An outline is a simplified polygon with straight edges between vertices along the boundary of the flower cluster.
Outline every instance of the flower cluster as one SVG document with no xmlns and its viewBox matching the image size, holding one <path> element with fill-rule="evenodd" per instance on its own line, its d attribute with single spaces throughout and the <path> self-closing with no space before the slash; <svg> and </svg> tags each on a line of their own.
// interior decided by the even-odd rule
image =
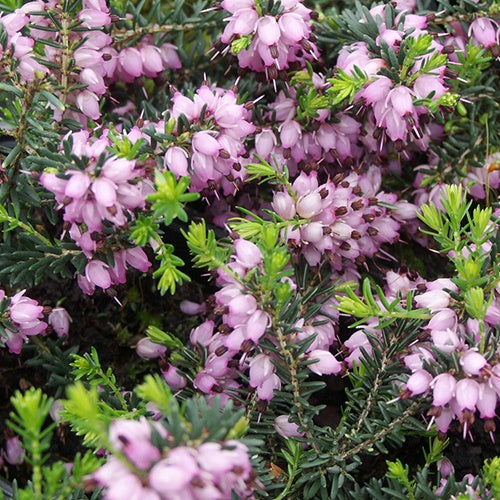
<svg viewBox="0 0 500 500">
<path fill-rule="evenodd" d="M 83 170 L 69 169 L 63 175 L 47 170 L 40 176 L 40 182 L 45 188 L 54 193 L 58 208 L 64 210 L 63 219 L 69 226 L 68 233 L 89 259 L 84 275 L 78 277 L 80 287 L 87 293 L 92 294 L 96 285 L 104 289 L 126 281 L 125 272 L 128 265 L 144 272 L 148 270 L 151 265 L 142 249 L 138 247 L 114 250 L 114 265 L 110 266 L 101 260 L 93 258 L 100 248 L 104 246 L 106 239 L 102 232 L 105 225 L 117 228 L 124 226 L 133 216 L 133 210 L 144 207 L 146 193 L 152 190 L 151 185 L 142 179 L 143 170 L 136 167 L 136 161 L 109 155 L 102 163 L 102 156 L 112 144 L 106 132 L 98 139 L 91 139 L 88 131 L 82 131 L 70 135 L 67 139 L 72 140 L 72 153 L 87 163 Z"/>
<path fill-rule="evenodd" d="M 0 15 L 0 22 L 7 35 L 6 49 L 0 48 L 0 72 L 3 73 L 7 69 L 10 58 L 15 58 L 18 62 L 17 69 L 23 81 L 29 82 L 34 80 L 36 74 L 43 76 L 49 71 L 37 61 L 33 49 L 35 41 L 30 37 L 22 34 L 23 30 L 30 21 L 30 16 L 29 14 L 31 10 L 39 10 L 39 5 L 34 2 L 25 5 L 21 8 L 7 15 Z"/>
<path fill-rule="evenodd" d="M 375 52 L 366 42 L 360 41 L 341 49 L 336 66 L 346 74 L 355 76 L 355 69 L 362 69 L 366 77 L 366 83 L 354 96 L 354 103 L 357 113 L 363 112 L 366 120 L 372 123 L 373 135 L 378 141 L 381 149 L 386 138 L 393 142 L 395 151 L 400 152 L 410 143 L 414 143 L 422 150 L 426 150 L 432 130 L 425 125 L 429 122 L 429 112 L 435 112 L 439 106 L 455 104 L 455 97 L 450 93 L 446 78 L 452 76 L 452 72 L 447 68 L 447 55 L 452 49 L 448 50 L 427 31 L 427 17 L 403 12 L 397 15 L 392 26 L 387 26 L 383 21 L 385 13 L 385 6 L 378 6 L 371 9 L 370 13 L 373 18 L 378 20 L 380 33 L 376 41 L 378 47 Z M 405 53 L 399 70 L 398 83 L 386 75 L 388 64 L 380 53 L 390 51 L 397 56 L 404 45 Z"/>
<path fill-rule="evenodd" d="M 154 500 L 171 500 L 208 498 L 217 499 L 230 499 L 234 493 L 241 499 L 251 496 L 255 477 L 249 460 L 247 447 L 239 441 L 207 442 L 195 447 L 185 446 L 167 447 L 169 432 L 159 423 L 151 424 L 145 418 L 138 421 L 122 420 L 115 420 L 111 425 L 109 433 L 110 442 L 114 451 L 105 464 L 92 474 L 91 481 L 104 489 L 105 500 L 117 500 L 126 497 Z M 153 428 L 157 437 L 153 442 Z M 158 436 L 163 444 L 158 444 Z M 114 454 L 122 455 L 121 459 Z"/>
<path fill-rule="evenodd" d="M 288 80 L 287 69 L 294 67 L 303 67 L 305 60 L 317 59 L 319 54 L 314 42 L 315 38 L 311 31 L 310 21 L 312 17 L 312 11 L 304 6 L 301 0 L 289 0 L 285 2 L 280 2 L 281 8 L 276 5 L 270 12 L 263 12 L 264 2 L 255 2 L 251 0 L 222 0 L 221 7 L 232 15 L 226 19 L 227 25 L 216 47 L 224 51 L 230 50 L 233 54 L 237 55 L 239 67 L 265 73 L 268 79 L 275 80 L 279 77 Z"/>
<path fill-rule="evenodd" d="M 0 303 L 3 314 L 1 319 L 2 335 L 0 338 L 0 342 L 8 347 L 9 351 L 16 354 L 20 353 L 23 345 L 27 340 L 31 336 L 42 334 L 47 330 L 47 323 L 41 320 L 44 315 L 44 308 L 36 301 L 24 295 L 26 290 L 17 293 L 11 297 L 7 297 L 4 291 L 0 289 Z"/>
<path fill-rule="evenodd" d="M 245 278 L 251 279 L 250 275 L 258 270 L 262 273 L 263 255 L 256 244 L 238 237 L 233 244 L 235 252 L 227 270 L 220 270 L 218 281 L 221 288 L 214 296 L 213 313 L 200 325 L 191 331 L 190 342 L 208 353 L 203 367 L 194 380 L 195 387 L 207 394 L 216 395 L 222 393 L 223 401 L 235 395 L 235 390 L 241 387 L 240 377 L 243 372 L 248 378 L 248 386 L 256 392 L 259 400 L 269 402 L 274 396 L 274 392 L 282 387 L 282 380 L 276 372 L 275 364 L 281 362 L 276 355 L 259 345 L 264 340 L 269 341 L 278 346 L 279 342 L 271 326 L 271 318 L 245 286 Z M 342 365 L 329 350 L 335 339 L 335 323 L 321 312 L 330 308 L 326 304 L 320 312 L 307 321 L 300 319 L 293 326 L 293 332 L 287 340 L 298 342 L 309 338 L 314 339 L 307 348 L 304 359 L 310 361 L 307 368 L 318 375 L 329 374 L 338 374 L 342 369 Z"/>
<path fill-rule="evenodd" d="M 172 98 L 172 106 L 169 110 L 170 120 L 167 125 L 176 135 L 176 126 L 182 117 L 189 125 L 189 130 L 177 136 L 175 145 L 169 145 L 164 154 L 164 166 L 178 176 L 191 176 L 190 189 L 208 195 L 219 190 L 225 194 L 233 194 L 245 178 L 246 148 L 244 143 L 247 137 L 254 132 L 255 127 L 249 120 L 249 112 L 245 106 L 237 103 L 237 94 L 230 90 L 212 89 L 206 85 L 202 85 L 190 99 L 177 91 Z"/>
<path fill-rule="evenodd" d="M 176 70 L 181 68 L 181 63 L 175 46 L 170 43 L 164 43 L 159 46 L 155 46 L 152 36 L 149 35 L 143 38 L 136 47 L 125 47 L 118 51 L 114 50 L 113 57 L 115 61 L 114 71 L 110 78 L 111 82 L 118 81 L 122 81 L 126 83 L 131 83 L 137 78 L 143 76 L 154 78 L 156 77 L 167 68 Z"/>
<path fill-rule="evenodd" d="M 485 430 L 492 435 L 495 430 L 495 422 L 497 401 L 500 397 L 500 366 L 496 360 L 497 353 L 489 353 L 484 343 L 484 337 L 488 329 L 495 328 L 500 320 L 500 294 L 496 292 L 481 321 L 472 317 L 460 321 L 457 312 L 452 307 L 452 294 L 459 291 L 456 285 L 447 279 L 439 279 L 425 284 L 425 292 L 414 297 L 417 308 L 428 308 L 434 316 L 422 327 L 425 339 L 412 346 L 412 353 L 405 358 L 405 365 L 413 371 L 406 385 L 406 389 L 412 396 L 432 392 L 432 406 L 429 412 L 439 431 L 445 433 L 453 419 L 458 419 L 462 425 L 464 438 L 475 419 L 476 410 L 479 410 L 479 417 L 485 420 Z M 458 360 L 458 370 L 456 364 L 447 372 L 442 360 L 443 356 Z"/>
<path fill-rule="evenodd" d="M 269 118 L 273 117 L 276 122 L 274 128 L 262 127 L 255 139 L 255 152 L 268 161 L 273 157 L 286 162 L 293 173 L 298 168 L 306 171 L 317 169 L 321 166 L 330 173 L 337 171 L 343 167 L 353 166 L 360 158 L 362 151 L 358 143 L 360 139 L 361 125 L 356 119 L 345 113 L 333 114 L 325 109 L 319 109 L 317 115 L 313 120 L 312 131 L 303 128 L 296 114 L 298 104 L 295 89 L 290 89 L 288 97 L 281 91 L 270 107 Z M 327 85 L 318 76 L 320 86 Z"/>
<path fill-rule="evenodd" d="M 334 270 L 341 271 L 345 268 L 344 258 L 351 263 L 362 264 L 366 257 L 373 257 L 383 244 L 396 242 L 399 237 L 400 222 L 408 222 L 415 218 L 416 207 L 408 202 L 398 200 L 396 194 L 380 192 L 381 172 L 377 166 L 371 166 L 367 173 L 361 174 L 352 173 L 346 176 L 340 175 L 321 184 L 315 171 L 307 175 L 303 171 L 292 184 L 292 192 L 283 191 L 275 192 L 272 205 L 277 215 L 286 221 L 294 220 L 293 228 L 283 229 L 283 236 L 294 248 L 298 248 L 311 265 L 317 265 L 326 254 Z M 392 211 L 384 207 L 388 205 L 393 205 Z"/>
<path fill-rule="evenodd" d="M 56 0 L 38 1 L 28 3 L 8 15 L 0 17 L 0 21 L 8 35 L 7 45 L 9 49 L 1 55 L 0 69 L 7 67 L 11 58 L 18 61 L 17 68 L 22 80 L 29 82 L 48 74 L 48 66 L 59 69 L 55 72 L 51 70 L 51 76 L 57 78 L 57 83 L 65 86 L 65 92 L 58 90 L 54 92 L 63 105 L 54 109 L 54 118 L 60 121 L 64 116 L 81 120 L 80 113 L 93 120 L 97 120 L 101 117 L 100 100 L 106 93 L 110 84 L 117 81 L 131 82 L 139 76 L 155 77 L 166 68 L 179 69 L 181 65 L 175 46 L 167 42 L 156 48 L 151 36 L 143 38 L 137 47 L 115 48 L 113 38 L 107 33 L 112 25 L 112 17 L 105 0 L 82 0 L 82 8 L 73 23 L 69 23 L 67 15 Z M 43 57 L 47 62 L 46 66 L 38 63 L 39 51 L 43 51 Z M 76 111 L 65 111 L 68 107 Z"/>
<path fill-rule="evenodd" d="M 402 387 L 401 398 L 432 394 L 432 405 L 427 414 L 432 417 L 429 426 L 435 422 L 438 432 L 446 433 L 452 421 L 456 419 L 462 426 L 464 439 L 475 420 L 476 411 L 484 422 L 484 429 L 493 437 L 497 403 L 500 396 L 500 366 L 498 362 L 498 353 L 493 346 L 484 344 L 488 329 L 494 329 L 500 321 L 500 295 L 498 289 L 485 311 L 484 318 L 479 320 L 471 316 L 461 319 L 457 310 L 453 306 L 453 296 L 459 293 L 459 289 L 450 279 L 442 278 L 427 282 L 415 273 L 407 272 L 396 273 L 391 271 L 386 276 L 386 296 L 389 301 L 401 296 L 405 301 L 409 292 L 420 292 L 413 298 L 416 308 L 430 311 L 430 319 L 422 324 L 418 342 L 412 345 L 402 361 L 412 373 Z M 351 354 L 346 359 L 349 365 L 359 362 L 362 347 L 370 356 L 373 348 L 365 332 L 377 336 L 381 333 L 376 327 L 375 319 L 351 336 L 344 344 Z"/>
</svg>

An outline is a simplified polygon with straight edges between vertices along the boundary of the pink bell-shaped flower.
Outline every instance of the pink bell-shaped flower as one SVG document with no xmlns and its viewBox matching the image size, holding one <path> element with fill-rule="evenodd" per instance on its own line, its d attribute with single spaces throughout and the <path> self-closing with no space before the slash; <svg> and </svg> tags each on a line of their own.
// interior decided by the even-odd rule
<svg viewBox="0 0 500 500">
<path fill-rule="evenodd" d="M 317 349 L 319 350 L 314 350 L 308 353 L 307 358 L 309 360 L 317 360 L 308 366 L 308 368 L 315 373 L 319 375 L 332 374 L 337 374 L 341 372 L 342 368 L 342 364 L 328 351 Z"/>
<path fill-rule="evenodd" d="M 467 378 L 458 381 L 455 390 L 455 397 L 458 408 L 462 411 L 466 409 L 468 410 L 475 411 L 476 404 L 479 396 L 479 384 L 474 380 Z"/>
<path fill-rule="evenodd" d="M 48 317 L 48 323 L 52 326 L 58 337 L 67 336 L 69 332 L 69 326 L 72 321 L 71 317 L 64 307 L 57 307 L 52 309 L 52 310 Z"/>
<path fill-rule="evenodd" d="M 433 388 L 433 406 L 444 406 L 451 400 L 454 395 L 456 384 L 456 380 L 451 374 L 447 373 L 437 375 L 431 383 L 431 387 Z"/>
<path fill-rule="evenodd" d="M 109 266 L 103 262 L 99 260 L 92 260 L 86 265 L 85 272 L 85 276 L 89 282 L 94 284 L 104 289 L 107 289 L 112 285 L 110 275 L 108 270 Z"/>
<path fill-rule="evenodd" d="M 139 356 L 145 359 L 153 359 L 164 356 L 167 350 L 165 346 L 160 345 L 153 342 L 147 337 L 146 337 L 139 340 L 136 345 L 136 351 Z"/>
<path fill-rule="evenodd" d="M 248 269 L 255 267 L 262 262 L 263 256 L 259 248 L 253 243 L 247 240 L 239 238 L 234 241 L 233 245 L 236 252 L 236 261 L 241 264 Z"/>
<path fill-rule="evenodd" d="M 418 370 L 410 376 L 406 384 L 406 388 L 411 394 L 413 396 L 421 394 L 427 391 L 433 378 L 431 374 L 424 370 Z"/>
<path fill-rule="evenodd" d="M 473 350 L 469 350 L 460 358 L 460 363 L 465 373 L 472 376 L 475 375 L 480 375 L 481 371 L 487 364 L 487 362 L 483 355 Z"/>
<path fill-rule="evenodd" d="M 281 415 L 275 418 L 274 425 L 276 432 L 286 439 L 293 437 L 297 437 L 303 435 L 298 432 L 298 425 L 289 421 L 289 415 Z"/>
</svg>

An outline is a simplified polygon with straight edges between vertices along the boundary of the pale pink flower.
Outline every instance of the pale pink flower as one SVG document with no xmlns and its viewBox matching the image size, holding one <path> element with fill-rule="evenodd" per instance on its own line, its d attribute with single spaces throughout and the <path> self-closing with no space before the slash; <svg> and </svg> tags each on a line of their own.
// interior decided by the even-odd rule
<svg viewBox="0 0 500 500">
<path fill-rule="evenodd" d="M 410 391 L 411 395 L 413 396 L 421 394 L 427 391 L 433 378 L 431 374 L 424 370 L 418 370 L 410 376 L 405 386 L 408 391 Z"/>
<path fill-rule="evenodd" d="M 274 425 L 276 432 L 286 439 L 293 437 L 298 437 L 304 434 L 298 431 L 298 425 L 289 421 L 289 415 L 281 415 L 276 417 L 274 421 Z"/>
<path fill-rule="evenodd" d="M 484 46 L 485 48 L 489 48 L 495 45 L 499 44 L 499 28 L 497 22 L 485 17 L 479 17 L 471 23 L 469 30 L 469 34 L 477 45 Z"/>
<path fill-rule="evenodd" d="M 471 376 L 474 375 L 480 375 L 482 370 L 487 364 L 487 362 L 483 355 L 475 351 L 470 349 L 462 355 L 460 359 L 460 363 L 465 373 Z"/>
<path fill-rule="evenodd" d="M 457 405 L 460 409 L 462 411 L 466 409 L 473 411 L 475 410 L 476 405 L 479 395 L 479 385 L 476 381 L 471 379 L 465 378 L 457 382 L 455 389 L 455 398 Z"/>
<path fill-rule="evenodd" d="M 99 260 L 92 260 L 86 265 L 85 272 L 85 276 L 89 283 L 93 283 L 103 289 L 108 289 L 111 285 L 111 280 L 109 272 L 109 266 L 103 262 Z"/>
<path fill-rule="evenodd" d="M 22 447 L 21 442 L 18 435 L 11 437 L 7 437 L 6 439 L 4 456 L 7 462 L 12 465 L 21 465 L 24 461 L 25 455 L 25 451 Z"/>
<path fill-rule="evenodd" d="M 241 238 L 237 238 L 233 243 L 234 248 L 236 253 L 235 256 L 237 262 L 241 264 L 248 269 L 252 269 L 261 263 L 263 258 L 262 252 L 260 250 L 255 244 L 247 240 Z"/>
<path fill-rule="evenodd" d="M 72 321 L 71 317 L 64 307 L 57 307 L 52 309 L 52 310 L 48 317 L 48 322 L 53 328 L 56 333 L 59 337 L 67 336 L 69 332 L 69 326 Z"/>
<path fill-rule="evenodd" d="M 145 359 L 152 359 L 164 356 L 167 350 L 165 346 L 152 342 L 148 337 L 146 337 L 139 340 L 136 345 L 136 351 L 139 356 Z"/>
<path fill-rule="evenodd" d="M 431 384 L 432 389 L 433 387 L 433 406 L 443 406 L 449 402 L 454 395 L 456 384 L 456 380 L 451 374 L 447 373 L 442 373 L 435 377 Z"/>
<path fill-rule="evenodd" d="M 309 352 L 307 356 L 307 360 L 317 360 L 308 366 L 308 368 L 315 373 L 319 375 L 332 374 L 336 374 L 340 373 L 342 369 L 342 365 L 330 352 L 323 350 L 314 350 Z"/>
</svg>

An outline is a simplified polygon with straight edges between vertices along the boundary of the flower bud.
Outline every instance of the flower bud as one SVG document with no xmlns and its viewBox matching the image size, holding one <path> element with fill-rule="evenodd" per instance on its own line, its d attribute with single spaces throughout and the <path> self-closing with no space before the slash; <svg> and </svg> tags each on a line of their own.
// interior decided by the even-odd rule
<svg viewBox="0 0 500 500">
<path fill-rule="evenodd" d="M 453 465 L 451 461 L 445 457 L 439 461 L 438 460 L 437 465 L 442 477 L 446 478 L 450 476 L 455 470 Z"/>
</svg>

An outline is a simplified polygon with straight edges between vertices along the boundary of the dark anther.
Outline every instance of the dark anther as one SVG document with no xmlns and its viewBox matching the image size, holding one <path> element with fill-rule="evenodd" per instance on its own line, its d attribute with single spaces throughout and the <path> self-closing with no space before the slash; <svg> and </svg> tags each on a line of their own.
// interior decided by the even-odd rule
<svg viewBox="0 0 500 500">
<path fill-rule="evenodd" d="M 351 208 L 356 211 L 357 211 L 363 208 L 364 204 L 362 199 L 359 199 L 351 203 Z"/>
<path fill-rule="evenodd" d="M 323 187 L 319 192 L 321 199 L 325 199 L 329 194 L 329 190 L 327 188 Z"/>
</svg>

